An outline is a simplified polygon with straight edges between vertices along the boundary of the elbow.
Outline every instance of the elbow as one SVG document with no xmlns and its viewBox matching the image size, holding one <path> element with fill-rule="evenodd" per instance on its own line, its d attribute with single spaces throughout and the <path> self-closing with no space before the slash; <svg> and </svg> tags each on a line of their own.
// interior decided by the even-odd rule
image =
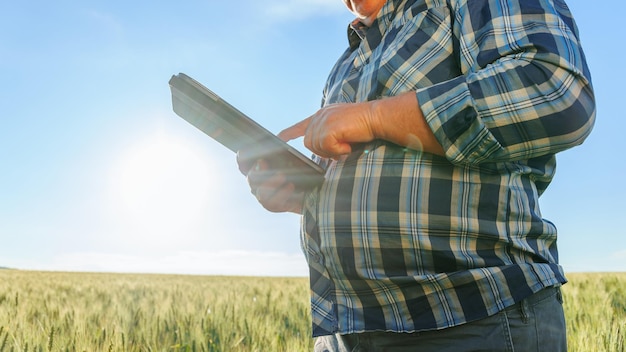
<svg viewBox="0 0 626 352">
<path fill-rule="evenodd" d="M 592 131 L 595 122 L 596 110 L 595 98 L 591 84 L 588 80 L 578 79 L 574 79 L 578 82 L 569 85 L 566 93 L 562 95 L 559 99 L 552 102 L 554 108 L 553 112 L 543 117 L 541 120 L 547 136 L 550 136 L 554 141 L 555 152 L 567 149 L 582 144 Z"/>
</svg>

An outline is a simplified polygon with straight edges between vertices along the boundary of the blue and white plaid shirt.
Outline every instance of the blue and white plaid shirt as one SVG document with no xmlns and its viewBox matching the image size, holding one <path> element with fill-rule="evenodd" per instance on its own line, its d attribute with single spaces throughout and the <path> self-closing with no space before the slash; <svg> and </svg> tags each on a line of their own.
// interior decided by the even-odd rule
<svg viewBox="0 0 626 352">
<path fill-rule="evenodd" d="M 302 245 L 310 267 L 312 302 L 313 336 L 378 331 L 412 332 L 450 327 L 492 315 L 543 288 L 566 282 L 557 254 L 555 225 L 542 218 L 537 200 L 555 175 L 555 153 L 582 143 L 591 130 L 595 116 L 595 104 L 588 70 L 578 37 L 577 28 L 563 0 L 388 0 L 370 29 L 352 24 L 349 30 L 350 46 L 331 72 L 324 93 L 324 104 L 362 102 L 414 90 L 427 121 L 446 153 L 444 158 L 378 140 L 361 145 L 344 161 L 327 163 L 326 180 L 322 187 L 306 197 L 302 230 Z"/>
</svg>

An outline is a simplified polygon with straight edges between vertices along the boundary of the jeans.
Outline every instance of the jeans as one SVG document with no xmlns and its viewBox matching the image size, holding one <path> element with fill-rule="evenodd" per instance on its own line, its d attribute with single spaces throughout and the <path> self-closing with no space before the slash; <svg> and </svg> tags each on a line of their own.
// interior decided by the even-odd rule
<svg viewBox="0 0 626 352">
<path fill-rule="evenodd" d="M 562 304 L 562 295 L 559 287 L 548 287 L 494 315 L 480 320 L 441 330 L 411 333 L 370 332 L 346 335 L 333 335 L 318 337 L 315 342 L 314 352 L 435 352 L 503 351 L 518 352 L 554 352 L 567 351 L 565 319 Z"/>
</svg>

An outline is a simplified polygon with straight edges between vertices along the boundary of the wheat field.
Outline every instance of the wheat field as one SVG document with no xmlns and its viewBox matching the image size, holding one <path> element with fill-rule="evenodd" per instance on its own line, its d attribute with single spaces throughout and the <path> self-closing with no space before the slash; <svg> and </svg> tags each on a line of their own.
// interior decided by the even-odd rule
<svg viewBox="0 0 626 352">
<path fill-rule="evenodd" d="M 303 351 L 312 351 L 313 341 L 310 337 L 310 322 L 307 278 L 278 278 L 83 273 L 38 272 L 11 270 L 0 270 L 0 352 L 57 351 Z M 594 274 L 569 274 L 570 282 L 563 288 L 568 326 L 568 340 L 570 351 L 624 351 L 626 335 L 626 273 Z"/>
</svg>

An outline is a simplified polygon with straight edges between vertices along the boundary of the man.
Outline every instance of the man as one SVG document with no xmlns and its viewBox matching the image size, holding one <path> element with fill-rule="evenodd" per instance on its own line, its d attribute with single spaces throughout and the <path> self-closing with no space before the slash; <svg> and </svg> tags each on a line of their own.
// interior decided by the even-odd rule
<svg viewBox="0 0 626 352">
<path fill-rule="evenodd" d="M 331 71 L 324 92 L 323 107 L 316 113 L 279 134 L 285 140 L 304 136 L 304 142 L 327 170 L 324 185 L 305 194 L 297 193 L 280 172 L 274 172 L 264 160 L 248 163 L 243 150 L 238 162 L 259 202 L 269 211 L 302 213 L 302 244 L 310 269 L 313 333 L 318 351 L 566 351 L 565 325 L 559 286 L 566 282 L 557 254 L 555 225 L 542 218 L 537 199 L 553 179 L 556 153 L 582 143 L 591 130 L 596 113 L 590 75 L 579 42 L 577 28 L 563 0 L 343 0 L 357 18 L 349 27 L 349 47 Z"/>
</svg>

